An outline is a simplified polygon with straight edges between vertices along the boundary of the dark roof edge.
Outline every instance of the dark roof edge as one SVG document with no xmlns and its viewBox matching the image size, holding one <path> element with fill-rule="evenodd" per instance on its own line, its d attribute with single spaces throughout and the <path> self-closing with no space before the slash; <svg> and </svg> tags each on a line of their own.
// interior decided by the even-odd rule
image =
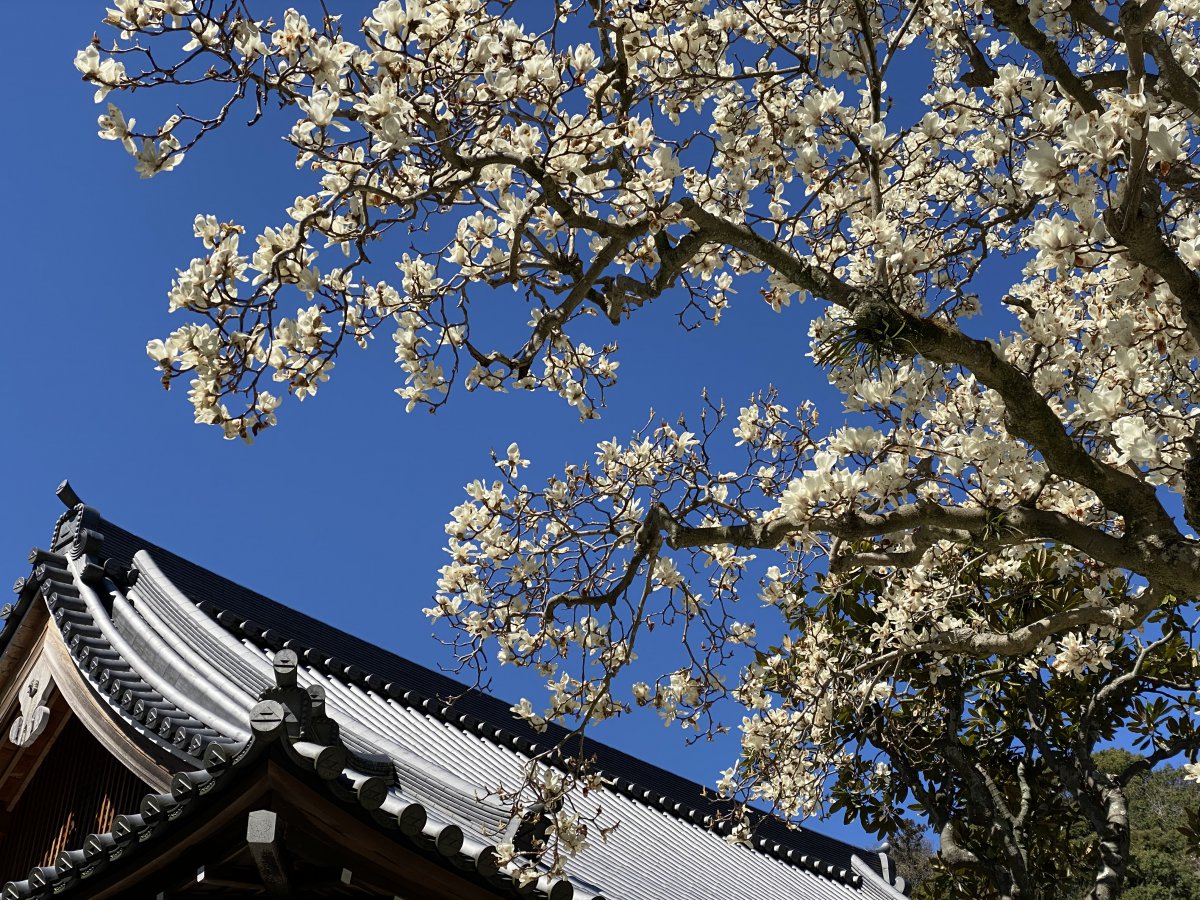
<svg viewBox="0 0 1200 900">
<path fill-rule="evenodd" d="M 458 728 L 476 733 L 499 745 L 531 756 L 554 745 L 550 740 L 535 741 L 520 733 L 458 709 L 455 704 L 421 694 L 363 671 L 351 672 L 355 667 L 339 660 L 325 659 L 323 652 L 286 639 L 279 648 L 297 652 L 308 662 L 334 677 L 380 693 Z M 603 752 L 628 756 L 621 751 L 590 740 L 585 743 L 588 752 L 597 756 L 597 767 L 613 790 L 645 805 L 723 835 L 731 833 L 734 825 L 715 816 L 716 802 L 700 798 L 711 807 L 707 810 L 698 803 L 690 804 L 645 787 L 629 778 L 613 777 L 605 762 Z M 788 836 L 799 833 L 766 814 L 751 810 L 756 832 L 750 840 L 751 846 L 759 852 L 822 876 L 858 887 L 862 879 L 849 864 L 839 865 L 787 845 L 775 835 L 761 833 L 778 823 Z M 262 643 L 265 631 L 255 623 L 236 622 L 228 613 L 214 609 L 211 604 L 200 603 L 224 626 Z M 877 854 L 845 844 L 852 860 L 862 853 L 869 859 Z M 804 835 L 833 840 L 806 829 Z M 685 782 L 702 794 L 703 787 L 693 782 Z M 508 706 L 504 704 L 504 713 L 510 715 Z M 634 760 L 645 767 L 650 764 Z"/>
<path fill-rule="evenodd" d="M 117 724 L 138 734 L 156 760 L 197 765 L 208 743 L 223 739 L 217 732 L 195 720 L 147 683 L 139 670 L 140 666 L 109 640 L 114 630 L 92 587 L 109 576 L 94 557 L 84 557 L 79 584 L 66 556 L 37 550 L 38 558 L 27 584 L 41 595 L 70 656 L 83 680 L 101 705 L 110 709 Z"/>
</svg>

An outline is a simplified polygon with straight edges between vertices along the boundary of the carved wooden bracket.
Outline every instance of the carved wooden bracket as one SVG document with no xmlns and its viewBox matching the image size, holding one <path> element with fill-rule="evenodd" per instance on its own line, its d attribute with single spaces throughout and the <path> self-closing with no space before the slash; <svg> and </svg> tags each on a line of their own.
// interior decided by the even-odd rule
<svg viewBox="0 0 1200 900">
<path fill-rule="evenodd" d="M 9 733 L 10 741 L 20 747 L 27 747 L 34 743 L 49 722 L 50 714 L 48 703 L 55 686 L 52 676 L 44 660 L 39 660 L 21 688 L 18 697 L 21 714 L 14 722 Z"/>
</svg>

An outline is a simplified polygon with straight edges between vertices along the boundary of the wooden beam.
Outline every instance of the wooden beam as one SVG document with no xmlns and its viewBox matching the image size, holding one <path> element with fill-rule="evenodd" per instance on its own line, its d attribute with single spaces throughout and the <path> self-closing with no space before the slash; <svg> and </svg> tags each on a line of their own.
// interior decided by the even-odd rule
<svg viewBox="0 0 1200 900">
<path fill-rule="evenodd" d="M 288 897 L 292 896 L 288 875 L 288 868 L 279 839 L 279 825 L 277 813 L 269 810 L 262 809 L 251 811 L 248 817 L 246 839 L 249 850 L 263 885 L 271 896 Z"/>
<path fill-rule="evenodd" d="M 0 792 L 5 783 L 25 758 L 24 751 L 30 748 L 26 745 L 13 743 L 8 740 L 7 731 L 11 721 L 21 709 L 22 694 L 34 672 L 40 668 L 45 679 L 47 665 L 43 664 L 47 637 L 60 639 L 39 597 L 34 601 L 43 614 L 38 621 L 39 630 L 28 635 L 27 654 L 22 658 L 15 659 L 19 667 L 11 681 L 0 680 L 0 719 L 4 733 L 0 733 L 0 743 L 4 744 L 6 750 L 13 750 L 8 763 L 0 777 Z M 53 691 L 47 704 L 53 713 Z M 8 657 L 12 651 L 10 647 L 3 656 Z M 8 804 L 6 808 L 11 809 L 15 804 Z M 21 782 L 28 780 L 28 772 Z M 23 787 L 18 784 L 17 792 Z M 22 622 L 22 628 L 28 623 Z"/>
<path fill-rule="evenodd" d="M 4 786 L 22 761 L 23 756 L 28 748 L 24 747 L 15 747 L 8 765 L 0 775 L 0 791 Z"/>
<path fill-rule="evenodd" d="M 41 597 L 34 597 L 0 657 L 0 717 L 7 721 L 16 709 L 16 695 L 40 652 L 38 645 L 43 639 L 48 621 L 51 631 L 56 628 L 45 603 Z"/>
<path fill-rule="evenodd" d="M 301 829 L 305 829 L 336 850 L 340 861 L 337 867 L 352 870 L 354 883 L 364 885 L 388 885 L 387 894 L 419 896 L 428 900 L 495 900 L 497 893 L 471 880 L 455 869 L 448 859 L 442 865 L 405 846 L 398 834 L 385 834 L 374 824 L 363 821 L 339 806 L 331 797 L 297 778 L 290 772 L 275 763 L 269 763 L 268 775 L 277 804 L 285 803 L 299 814 L 289 822 L 294 827 L 288 841 L 295 841 Z"/>
<path fill-rule="evenodd" d="M 236 880 L 228 878 L 210 877 L 206 876 L 202 883 L 205 887 L 222 888 L 247 892 L 252 893 L 257 893 L 261 890 L 262 886 L 258 881 Z"/>
</svg>

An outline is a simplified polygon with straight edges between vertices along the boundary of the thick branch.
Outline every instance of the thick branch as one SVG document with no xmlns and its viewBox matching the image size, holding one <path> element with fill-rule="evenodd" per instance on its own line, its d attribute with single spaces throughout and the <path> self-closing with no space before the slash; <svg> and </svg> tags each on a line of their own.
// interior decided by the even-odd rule
<svg viewBox="0 0 1200 900">
<path fill-rule="evenodd" d="M 1172 52 L 1169 45 L 1160 35 L 1153 33 L 1146 33 L 1143 37 L 1146 47 L 1159 68 L 1159 82 L 1163 87 L 1165 98 L 1179 103 L 1187 107 L 1195 116 L 1200 117 L 1200 83 L 1184 69 Z"/>
<path fill-rule="evenodd" d="M 1141 568 L 1146 562 L 1129 541 L 1087 526 L 1061 513 L 1019 505 L 1006 509 L 944 507 L 934 503 L 920 502 L 901 507 L 883 514 L 855 514 L 830 523 L 828 528 L 831 533 L 848 540 L 867 538 L 911 529 L 928 528 L 948 532 L 968 532 L 998 547 L 1035 540 L 1052 540 L 1073 546 L 1101 561 L 1119 568 Z"/>
<path fill-rule="evenodd" d="M 1087 111 L 1099 113 L 1103 111 L 1103 106 L 1063 57 L 1056 46 L 1030 19 L 1027 7 L 1015 0 L 993 0 L 989 3 L 995 20 L 1013 34 L 1022 45 L 1037 55 L 1042 62 L 1044 71 L 1055 79 L 1071 97 Z"/>
<path fill-rule="evenodd" d="M 1179 546 L 1175 555 L 1164 555 L 1158 542 L 1142 542 L 1131 536 L 1118 537 L 1088 526 L 1058 512 L 1020 505 L 1004 509 L 947 507 L 931 502 L 916 502 L 879 514 L 857 513 L 825 517 L 815 515 L 802 524 L 845 540 L 860 540 L 909 531 L 914 532 L 918 550 L 932 545 L 936 539 L 959 539 L 964 533 L 972 535 L 980 545 L 995 548 L 1033 541 L 1052 541 L 1072 546 L 1107 565 L 1141 573 L 1158 584 L 1181 593 L 1200 593 L 1200 577 L 1196 573 L 1199 553 L 1194 546 Z M 687 526 L 665 514 L 658 520 L 672 549 L 685 549 L 726 544 L 746 549 L 775 549 L 802 527 L 788 519 L 731 525 Z M 911 551 L 888 553 L 871 551 L 834 558 L 830 567 L 835 571 L 870 565 L 910 566 L 921 560 Z"/>
<path fill-rule="evenodd" d="M 943 633 L 924 641 L 879 655 L 855 668 L 856 673 L 869 671 L 903 657 L 921 653 L 936 653 L 984 658 L 995 656 L 1009 657 L 1026 655 L 1034 651 L 1045 639 L 1093 625 L 1113 625 L 1113 607 L 1104 600 L 1084 603 L 1079 606 L 1047 616 L 1010 631 L 977 631 L 976 626 L 968 625 Z"/>
<path fill-rule="evenodd" d="M 705 210 L 694 200 L 683 201 L 684 214 L 699 226 L 710 240 L 720 241 L 752 255 L 800 287 L 851 311 L 856 321 L 871 333 L 889 333 L 935 363 L 968 369 L 1005 400 L 1009 430 L 1041 453 L 1052 473 L 1095 491 L 1107 508 L 1125 517 L 1129 530 L 1138 529 L 1175 539 L 1181 537 L 1151 486 L 1132 475 L 1117 470 L 1096 460 L 1072 437 L 1057 414 L 1024 372 L 1003 358 L 989 341 L 970 338 L 957 329 L 904 311 L 879 290 L 852 288 L 822 268 L 797 258 L 788 249 L 757 234 L 747 226 L 729 222 Z M 1189 270 L 1189 281 L 1196 282 Z"/>
<path fill-rule="evenodd" d="M 1000 883 L 1002 897 L 1033 897 L 1033 886 L 1027 866 L 1027 852 L 1024 846 L 1024 836 L 1004 797 L 995 782 L 973 753 L 969 755 L 964 750 L 958 733 L 948 729 L 939 743 L 943 757 L 957 772 L 964 784 L 967 802 L 976 808 L 978 821 L 989 823 L 989 839 L 1000 844 L 993 874 Z M 957 702 L 960 711 L 963 703 L 960 692 Z M 956 726 L 961 718 L 961 711 L 954 718 Z"/>
<path fill-rule="evenodd" d="M 948 822 L 939 832 L 940 843 L 939 854 L 947 864 L 953 866 L 978 867 L 981 863 L 979 857 L 973 852 L 959 845 L 955 836 L 953 823 Z"/>
<path fill-rule="evenodd" d="M 1111 209 L 1105 212 L 1104 221 L 1112 237 L 1124 246 L 1133 260 L 1160 276 L 1179 301 L 1184 321 L 1193 339 L 1200 344 L 1200 276 L 1184 263 L 1175 251 L 1170 248 L 1158 227 L 1157 219 L 1146 215 L 1136 198 L 1129 198 L 1131 215 L 1123 215 L 1121 209 Z M 1145 192 L 1144 197 L 1154 201 L 1153 193 Z"/>
<path fill-rule="evenodd" d="M 1094 491 L 1107 508 L 1125 517 L 1128 531 L 1141 530 L 1179 537 L 1173 521 L 1160 504 L 1152 487 L 1136 477 L 1101 463 L 1073 438 L 1062 421 L 1025 373 L 1001 356 L 990 341 L 971 338 L 955 328 L 905 312 L 884 298 L 875 296 L 855 308 L 856 320 L 877 320 L 924 357 L 947 366 L 961 366 L 974 374 L 985 385 L 998 393 L 1005 402 L 1007 426 L 1014 435 L 1028 443 L 1041 454 L 1053 474 L 1082 485 Z"/>
<path fill-rule="evenodd" d="M 1093 5 L 1087 0 L 1070 0 L 1068 11 L 1072 18 L 1078 22 L 1086 25 L 1101 34 L 1111 39 L 1117 39 L 1117 28 L 1115 24 L 1096 11 Z M 1089 77 L 1089 83 L 1094 83 Z"/>
</svg>

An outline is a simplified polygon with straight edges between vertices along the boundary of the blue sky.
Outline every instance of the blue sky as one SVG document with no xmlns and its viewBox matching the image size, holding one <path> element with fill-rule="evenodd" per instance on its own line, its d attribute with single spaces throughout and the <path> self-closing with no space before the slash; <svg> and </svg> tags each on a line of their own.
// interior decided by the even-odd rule
<svg viewBox="0 0 1200 900">
<path fill-rule="evenodd" d="M 194 424 L 182 389 L 165 393 L 143 347 L 148 339 L 164 336 L 184 320 L 167 314 L 166 292 L 175 271 L 198 252 L 191 221 L 201 211 L 256 227 L 276 223 L 301 184 L 277 129 L 238 127 L 193 151 L 179 171 L 142 182 L 120 147 L 96 138 L 97 108 L 71 63 L 99 25 L 104 3 L 78 2 L 58 7 L 55 23 L 32 39 L 9 41 L 9 70 L 21 74 L 28 88 L 12 92 L 3 169 L 10 174 L 2 241 L 10 338 L 0 362 L 0 411 L 3 415 L 0 539 L 10 580 L 24 574 L 27 548 L 45 545 L 60 509 L 53 487 L 67 477 L 85 501 L 126 527 L 263 593 L 432 667 L 449 662 L 423 615 L 442 559 L 443 524 L 467 481 L 493 475 L 488 453 L 517 440 L 534 463 L 527 476 L 535 482 L 569 462 L 586 460 L 598 440 L 628 434 L 654 408 L 667 418 L 698 411 L 702 386 L 735 408 L 770 382 L 782 386 L 788 404 L 813 398 L 834 418 L 839 408 L 823 378 L 805 359 L 809 306 L 772 314 L 752 286 L 736 299 L 721 326 L 686 333 L 674 325 L 675 308 L 667 303 L 612 333 L 621 342 L 619 383 L 601 420 L 584 424 L 567 404 L 547 396 L 464 394 L 436 415 L 406 413 L 392 390 L 404 381 L 385 334 L 369 352 L 350 352 L 314 400 L 284 406 L 280 425 L 249 447 Z M 682 737 L 647 713 L 605 727 L 595 736 L 709 785 L 731 760 L 734 746 L 683 749 Z M 871 841 L 860 832 L 830 821 L 815 827 L 862 844 Z M 512 697 L 520 688 L 506 681 L 503 692 Z"/>
</svg>

